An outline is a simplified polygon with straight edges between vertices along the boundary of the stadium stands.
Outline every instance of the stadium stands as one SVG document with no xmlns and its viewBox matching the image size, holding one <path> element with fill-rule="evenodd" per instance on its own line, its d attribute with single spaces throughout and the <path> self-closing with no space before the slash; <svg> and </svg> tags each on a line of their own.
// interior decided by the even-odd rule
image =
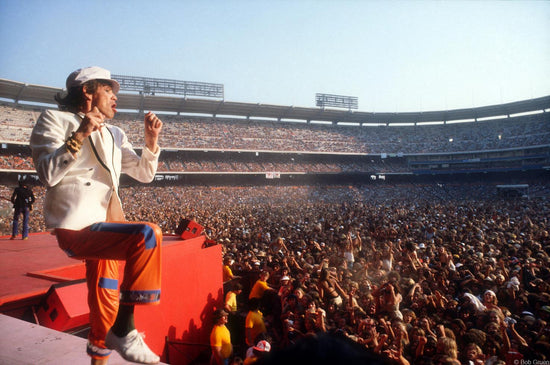
<svg viewBox="0 0 550 365">
<path fill-rule="evenodd" d="M 284 152 L 302 152 L 392 154 L 444 153 L 493 150 L 548 145 L 550 138 L 550 117 L 546 113 L 534 115 L 477 122 L 470 122 L 440 125 L 404 126 L 395 127 L 391 126 L 366 127 L 322 125 L 265 121 L 248 121 L 224 119 L 179 117 L 167 115 L 163 117 L 165 123 L 164 142 L 166 148 L 176 149 L 241 150 Z M 29 110 L 2 105 L 0 109 L 0 141 L 27 143 L 36 117 L 37 113 Z M 136 121 L 137 116 L 121 113 L 111 122 L 127 131 L 130 141 L 139 147 L 143 144 L 141 133 L 141 122 Z"/>
<path fill-rule="evenodd" d="M 284 173 L 432 173 L 470 171 L 501 171 L 517 169 L 539 169 L 550 164 L 550 118 L 548 113 L 485 121 L 443 125 L 358 127 L 265 121 L 247 121 L 232 119 L 164 116 L 163 147 L 164 151 L 159 172 L 182 173 L 186 172 L 257 173 L 272 171 Z M 10 169 L 9 144 L 27 144 L 36 117 L 40 109 L 5 104 L 0 106 L 0 140 L 8 145 L 1 159 L 1 168 Z M 127 131 L 130 141 L 136 146 L 142 146 L 141 122 L 135 120 L 138 115 L 121 113 L 111 122 Z M 31 169 L 28 151 L 18 151 L 19 160 L 14 160 L 12 167 L 15 171 Z M 252 152 L 256 155 L 252 157 L 241 152 Z M 304 160 L 304 155 L 316 157 Z M 214 152 L 228 152 L 222 156 Z M 194 151 L 199 151 L 207 153 L 190 153 Z M 261 152 L 261 157 L 255 158 Z"/>
<path fill-rule="evenodd" d="M 201 184 L 175 179 L 160 179 L 151 185 L 124 184 L 120 191 L 128 221 L 156 221 L 166 233 L 173 233 L 182 217 L 200 222 L 209 238 L 223 245 L 224 256 L 234 259 L 234 272 L 253 282 L 261 268 L 272 272 L 270 284 L 278 290 L 283 266 L 292 278 L 292 292 L 305 307 L 313 301 L 324 312 L 323 323 L 307 323 L 305 309 L 288 314 L 288 293 L 271 297 L 274 302 L 263 308 L 274 350 L 288 348 L 306 332 L 310 335 L 324 331 L 345 336 L 371 348 L 373 336 L 381 342 L 379 352 L 404 364 L 436 363 L 457 365 L 458 358 L 446 358 L 437 344 L 440 330 L 456 346 L 461 362 L 503 364 L 518 353 L 526 360 L 538 361 L 548 354 L 550 238 L 548 231 L 550 188 L 548 173 L 550 153 L 550 121 L 547 113 L 458 124 L 374 127 L 330 125 L 165 115 L 160 176 L 200 175 Z M 6 103 L 0 107 L 1 176 L 32 175 L 27 140 L 39 108 Z M 337 307 L 319 293 L 319 283 L 322 270 L 334 267 L 336 279 L 344 289 L 343 306 Z M 112 123 L 125 128 L 136 147 L 141 144 L 139 115 L 120 113 Z M 33 188 L 37 199 L 31 218 L 31 231 L 43 231 L 42 207 L 45 189 L 38 184 Z M 525 195 L 508 199 L 498 193 L 494 181 L 525 186 Z M 270 173 L 313 176 L 316 180 L 253 180 L 251 175 Z M 11 219 L 5 199 L 0 218 L 0 234 L 8 235 Z M 362 245 L 353 247 L 353 261 L 348 254 L 348 234 L 362 238 Z M 469 342 L 477 344 L 484 358 L 467 359 Z M 271 246 L 280 236 L 288 249 L 282 257 Z M 0 185 L 0 196 L 7 197 L 12 191 L 9 178 Z M 245 356 L 243 337 L 235 340 L 235 354 Z M 488 289 L 494 292 L 500 307 L 484 298 Z M 437 173 L 448 175 L 446 184 L 431 176 Z M 389 300 L 382 289 L 391 286 L 394 294 Z M 360 176 L 352 185 L 344 177 L 349 175 Z M 424 173 L 430 177 L 421 182 L 413 176 Z M 472 297 L 484 299 L 482 306 L 468 300 Z M 496 170 L 493 181 L 487 182 L 485 177 Z M 240 299 L 240 308 L 246 308 L 246 299 Z M 387 173 L 402 180 L 381 177 Z M 221 180 L 222 174 L 229 174 L 230 180 Z M 425 341 L 425 350 L 419 348 L 419 341 Z M 246 178 L 233 182 L 240 174 Z"/>
</svg>

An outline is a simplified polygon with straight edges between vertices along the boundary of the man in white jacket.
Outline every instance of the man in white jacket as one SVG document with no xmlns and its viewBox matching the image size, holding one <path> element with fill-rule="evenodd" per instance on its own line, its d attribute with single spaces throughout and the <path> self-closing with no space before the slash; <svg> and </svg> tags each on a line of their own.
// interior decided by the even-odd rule
<svg viewBox="0 0 550 365">
<path fill-rule="evenodd" d="M 159 363 L 159 357 L 150 350 L 134 326 L 134 304 L 158 304 L 160 297 L 162 231 L 155 223 L 125 221 L 118 193 L 120 173 L 125 173 L 142 182 L 151 182 L 156 172 L 160 150 L 157 142 L 162 126 L 161 120 L 150 111 L 144 118 L 145 146 L 140 156 L 135 152 L 122 129 L 105 123 L 116 114 L 118 82 L 112 79 L 109 71 L 99 67 L 88 67 L 72 72 L 66 80 L 67 93 L 55 96 L 61 110 L 47 110 L 41 114 L 32 132 L 30 143 L 34 163 L 40 179 L 47 189 L 44 205 L 44 215 L 47 228 L 56 235 L 59 246 L 71 257 L 86 260 L 86 271 L 91 330 L 88 339 L 87 351 L 92 359 L 92 364 L 105 364 L 112 348 L 127 360 L 142 363 Z M 118 259 L 126 261 L 123 280 L 119 287 Z"/>
</svg>

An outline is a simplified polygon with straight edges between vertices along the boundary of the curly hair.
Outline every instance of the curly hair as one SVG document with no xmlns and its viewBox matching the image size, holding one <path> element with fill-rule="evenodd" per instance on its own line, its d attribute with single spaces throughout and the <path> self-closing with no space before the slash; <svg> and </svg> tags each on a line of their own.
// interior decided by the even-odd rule
<svg viewBox="0 0 550 365">
<path fill-rule="evenodd" d="M 80 106 L 82 106 L 85 101 L 85 94 L 84 89 L 88 93 L 94 93 L 100 85 L 110 85 L 110 83 L 106 81 L 98 80 L 90 80 L 85 83 L 81 86 L 71 88 L 65 92 L 65 90 L 57 93 L 54 98 L 58 105 L 60 110 L 67 111 L 77 112 Z"/>
</svg>

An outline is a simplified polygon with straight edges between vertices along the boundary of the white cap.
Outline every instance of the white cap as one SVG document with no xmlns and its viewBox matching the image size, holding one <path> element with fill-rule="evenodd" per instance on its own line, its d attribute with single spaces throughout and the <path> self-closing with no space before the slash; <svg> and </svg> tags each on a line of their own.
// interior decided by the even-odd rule
<svg viewBox="0 0 550 365">
<path fill-rule="evenodd" d="M 271 350 L 271 346 L 270 343 L 264 340 L 260 341 L 259 341 L 256 346 L 253 347 L 254 350 L 262 352 L 268 352 Z"/>
<path fill-rule="evenodd" d="M 66 81 L 66 86 L 68 90 L 74 87 L 78 87 L 91 80 L 104 80 L 110 82 L 114 92 L 117 93 L 120 89 L 120 84 L 115 80 L 111 78 L 111 73 L 107 70 L 97 66 L 88 67 L 79 69 L 71 73 L 68 77 Z"/>
</svg>

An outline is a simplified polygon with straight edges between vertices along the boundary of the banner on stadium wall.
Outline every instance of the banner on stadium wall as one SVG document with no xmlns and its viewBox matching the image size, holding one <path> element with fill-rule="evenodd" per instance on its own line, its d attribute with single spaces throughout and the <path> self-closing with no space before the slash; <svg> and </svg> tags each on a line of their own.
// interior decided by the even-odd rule
<svg viewBox="0 0 550 365">
<path fill-rule="evenodd" d="M 267 172 L 266 175 L 266 179 L 271 179 L 280 178 L 280 172 Z"/>
<path fill-rule="evenodd" d="M 154 180 L 157 181 L 175 181 L 179 179 L 178 175 L 162 175 L 156 174 Z"/>
</svg>

